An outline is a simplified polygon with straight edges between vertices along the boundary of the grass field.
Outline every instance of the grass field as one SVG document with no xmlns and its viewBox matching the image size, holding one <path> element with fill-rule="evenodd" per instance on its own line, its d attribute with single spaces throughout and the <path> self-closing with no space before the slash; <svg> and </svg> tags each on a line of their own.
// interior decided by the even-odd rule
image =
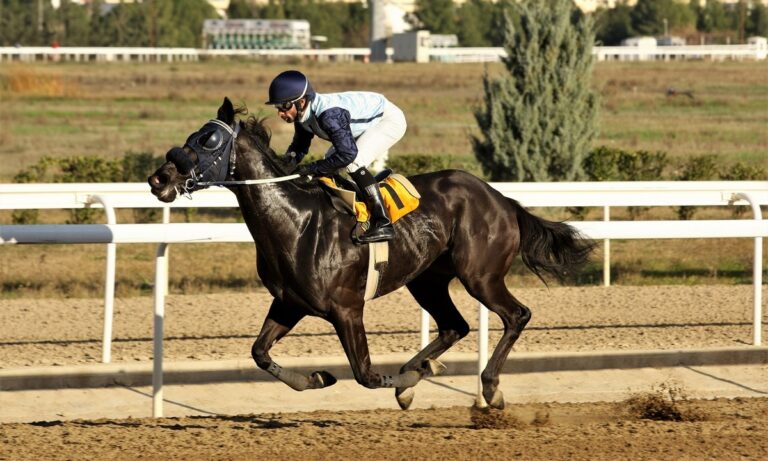
<svg viewBox="0 0 768 461">
<path fill-rule="evenodd" d="M 472 158 L 470 136 L 478 132 L 473 114 L 482 97 L 482 75 L 487 71 L 493 76 L 505 71 L 501 64 L 435 64 L 287 63 L 220 60 L 202 63 L 156 64 L 3 64 L 0 68 L 0 123 L 0 181 L 7 181 L 20 169 L 35 162 L 40 156 L 99 155 L 118 158 L 129 151 L 163 154 L 172 146 L 180 143 L 205 120 L 213 116 L 224 95 L 248 106 L 252 113 L 269 117 L 275 150 L 284 151 L 290 140 L 292 127 L 283 123 L 263 105 L 269 80 L 286 67 L 298 67 L 308 73 L 319 92 L 362 89 L 382 92 L 405 110 L 409 125 L 407 134 L 390 154 L 445 154 Z M 666 152 L 673 158 L 713 153 L 733 161 L 768 164 L 768 62 L 735 62 L 599 63 L 595 69 L 593 84 L 601 96 L 600 135 L 594 144 Z M 692 92 L 694 97 L 665 95 L 668 88 Z M 318 141 L 312 148 L 320 154 L 326 146 Z"/>
<path fill-rule="evenodd" d="M 283 151 L 291 139 L 292 127 L 284 124 L 263 103 L 270 78 L 291 66 L 306 71 L 320 92 L 360 89 L 382 92 L 405 110 L 409 125 L 407 135 L 389 154 L 445 154 L 472 159 L 470 136 L 477 133 L 473 112 L 482 98 L 482 77 L 485 72 L 495 75 L 504 71 L 501 64 L 389 64 L 290 62 L 218 61 L 174 64 L 0 64 L 0 182 L 8 182 L 19 171 L 45 156 L 99 155 L 115 159 L 129 152 L 149 152 L 160 156 L 213 116 L 224 95 L 248 106 L 252 113 L 269 118 L 275 150 Z M 666 152 L 672 160 L 713 153 L 727 162 L 741 161 L 768 168 L 768 61 L 654 63 L 601 63 L 596 66 L 593 83 L 601 97 L 600 134 L 594 145 Z M 614 281 L 626 284 L 673 283 L 744 283 L 751 280 L 751 240 L 724 240 L 645 241 L 614 242 L 613 250 Z M 99 296 L 105 255 L 102 246 L 53 246 L 0 247 L 2 296 Z M 206 245 L 195 273 L 171 272 L 172 289 L 190 292 L 252 288 L 256 277 L 252 245 Z M 151 290 L 154 248 L 126 244 L 118 249 L 118 295 L 130 295 Z M 190 267 L 193 250 L 199 258 L 199 247 L 180 244 L 171 250 L 171 267 Z M 601 269 L 599 253 L 580 283 L 598 283 Z M 63 222 L 67 216 L 64 212 L 43 212 L 41 222 Z M 532 284 L 533 279 L 517 271 L 511 283 Z M 667 96 L 668 88 L 692 92 L 693 96 Z M 674 217 L 667 209 L 654 211 L 652 217 Z M 322 153 L 327 145 L 316 141 L 312 151 Z M 10 213 L 0 211 L 0 223 L 9 223 Z M 696 216 L 703 217 L 718 211 L 706 211 Z"/>
</svg>

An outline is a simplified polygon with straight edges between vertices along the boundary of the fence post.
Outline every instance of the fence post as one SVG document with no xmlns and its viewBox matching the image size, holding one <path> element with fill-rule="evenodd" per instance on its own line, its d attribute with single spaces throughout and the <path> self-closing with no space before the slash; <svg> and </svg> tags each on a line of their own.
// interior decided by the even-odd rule
<svg viewBox="0 0 768 461">
<path fill-rule="evenodd" d="M 763 237 L 755 237 L 754 243 L 753 280 L 753 297 L 754 301 L 753 310 L 753 345 L 757 346 L 761 346 L 762 296 L 762 255 Z M 738 193 L 733 195 L 733 199 L 745 199 L 750 205 L 754 215 L 754 219 L 758 221 L 762 221 L 762 213 L 759 204 L 747 193 Z"/>
<path fill-rule="evenodd" d="M 163 417 L 163 334 L 165 287 L 166 285 L 164 269 L 167 263 L 167 243 L 160 243 L 157 250 L 156 257 L 154 298 L 154 321 L 153 344 L 153 373 L 152 377 L 153 395 L 153 417 Z"/>
<path fill-rule="evenodd" d="M 421 308 L 421 326 L 420 330 L 421 334 L 421 350 L 427 347 L 430 341 L 429 328 L 430 330 L 430 317 L 427 311 Z"/>
<path fill-rule="evenodd" d="M 166 252 L 165 263 L 163 268 L 165 284 L 164 287 L 165 293 L 169 293 L 169 275 L 168 250 L 166 247 Z M 166 224 L 170 223 L 171 211 L 170 207 L 166 206 L 167 207 L 163 207 L 162 218 L 162 223 Z"/>
<path fill-rule="evenodd" d="M 478 388 L 476 400 L 476 406 L 479 408 L 484 408 L 488 405 L 483 398 L 482 389 L 483 391 L 481 375 L 488 361 L 488 309 L 481 303 L 479 303 L 478 314 Z"/>
<path fill-rule="evenodd" d="M 611 283 L 610 268 L 610 239 L 604 239 L 604 250 L 603 273 L 603 282 L 604 286 L 608 287 Z M 610 207 L 605 205 L 604 212 L 603 221 L 610 221 Z"/>
<path fill-rule="evenodd" d="M 111 363 L 111 341 L 113 333 L 114 299 L 116 271 L 116 243 L 107 243 L 104 306 L 103 332 L 102 351 L 102 363 Z M 88 202 L 97 202 L 102 204 L 107 218 L 107 224 L 112 225 L 116 224 L 116 214 L 114 209 L 109 203 L 106 197 L 100 195 L 90 196 Z"/>
</svg>

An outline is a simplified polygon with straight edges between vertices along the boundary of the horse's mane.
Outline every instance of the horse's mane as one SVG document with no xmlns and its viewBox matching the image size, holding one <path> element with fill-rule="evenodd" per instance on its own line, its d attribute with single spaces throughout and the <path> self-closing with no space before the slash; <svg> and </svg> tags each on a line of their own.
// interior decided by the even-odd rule
<svg viewBox="0 0 768 461">
<path fill-rule="evenodd" d="M 247 136 L 253 147 L 261 153 L 265 161 L 273 168 L 282 175 L 287 175 L 291 173 L 291 168 L 275 152 L 270 146 L 271 136 L 271 132 L 269 128 L 264 125 L 265 118 L 260 118 L 252 115 L 241 121 L 241 127 L 243 131 Z M 245 107 L 235 108 L 235 115 L 244 115 L 248 113 Z"/>
</svg>

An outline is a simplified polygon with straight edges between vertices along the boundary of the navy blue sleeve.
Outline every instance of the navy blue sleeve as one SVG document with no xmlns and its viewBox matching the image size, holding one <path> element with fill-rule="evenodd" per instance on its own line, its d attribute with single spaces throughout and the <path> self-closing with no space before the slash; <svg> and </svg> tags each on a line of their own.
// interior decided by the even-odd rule
<svg viewBox="0 0 768 461">
<path fill-rule="evenodd" d="M 318 122 L 320 127 L 327 133 L 334 148 L 334 153 L 330 156 L 322 160 L 311 163 L 308 167 L 310 171 L 317 175 L 329 175 L 348 165 L 356 158 L 358 151 L 356 143 L 351 131 L 350 122 L 350 113 L 345 109 L 335 107 L 327 110 L 318 116 Z"/>
<path fill-rule="evenodd" d="M 291 143 L 286 152 L 296 152 L 296 163 L 300 162 L 303 157 L 308 153 L 311 142 L 315 134 L 306 130 L 297 122 L 294 122 L 294 126 L 295 132 Z"/>
</svg>

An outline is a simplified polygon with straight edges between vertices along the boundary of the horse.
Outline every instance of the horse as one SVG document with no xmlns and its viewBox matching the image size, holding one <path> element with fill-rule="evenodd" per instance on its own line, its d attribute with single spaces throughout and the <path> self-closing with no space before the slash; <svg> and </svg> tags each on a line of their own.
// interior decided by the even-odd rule
<svg viewBox="0 0 768 461">
<path fill-rule="evenodd" d="M 317 316 L 332 324 L 348 359 L 356 381 L 367 388 L 394 388 L 399 407 L 407 410 L 414 397 L 413 387 L 422 379 L 443 371 L 436 359 L 471 331 L 449 295 L 449 283 L 457 278 L 470 295 L 500 317 L 505 330 L 481 375 L 483 398 L 491 408 L 504 409 L 504 397 L 498 387 L 500 370 L 516 341 L 531 317 L 531 311 L 510 293 L 503 281 L 518 253 L 524 264 L 546 284 L 545 273 L 561 280 L 587 261 L 594 245 L 566 223 L 549 221 L 531 214 L 515 200 L 506 197 L 479 178 L 460 170 L 439 171 L 408 177 L 421 196 L 419 207 L 396 222 L 396 237 L 389 242 L 389 263 L 380 275 L 378 297 L 405 286 L 420 306 L 434 318 L 439 335 L 401 367 L 398 375 L 381 375 L 372 369 L 363 318 L 369 245 L 355 244 L 349 236 L 356 223 L 355 217 L 340 212 L 315 178 L 290 176 L 294 165 L 288 164 L 270 148 L 271 133 L 258 118 L 238 119 L 248 111 L 235 106 L 225 97 L 216 117 L 190 136 L 183 148 L 173 147 L 166 156 L 167 161 L 147 179 L 152 193 L 162 202 L 171 202 L 182 193 L 189 193 L 212 184 L 225 186 L 235 194 L 245 223 L 255 242 L 258 275 L 274 299 L 250 352 L 257 366 L 297 391 L 333 386 L 337 379 L 327 371 L 313 371 L 309 376 L 280 366 L 270 357 L 270 348 L 306 316 Z M 199 182 L 213 168 L 224 182 Z M 201 145 L 220 152 L 214 160 Z"/>
</svg>

